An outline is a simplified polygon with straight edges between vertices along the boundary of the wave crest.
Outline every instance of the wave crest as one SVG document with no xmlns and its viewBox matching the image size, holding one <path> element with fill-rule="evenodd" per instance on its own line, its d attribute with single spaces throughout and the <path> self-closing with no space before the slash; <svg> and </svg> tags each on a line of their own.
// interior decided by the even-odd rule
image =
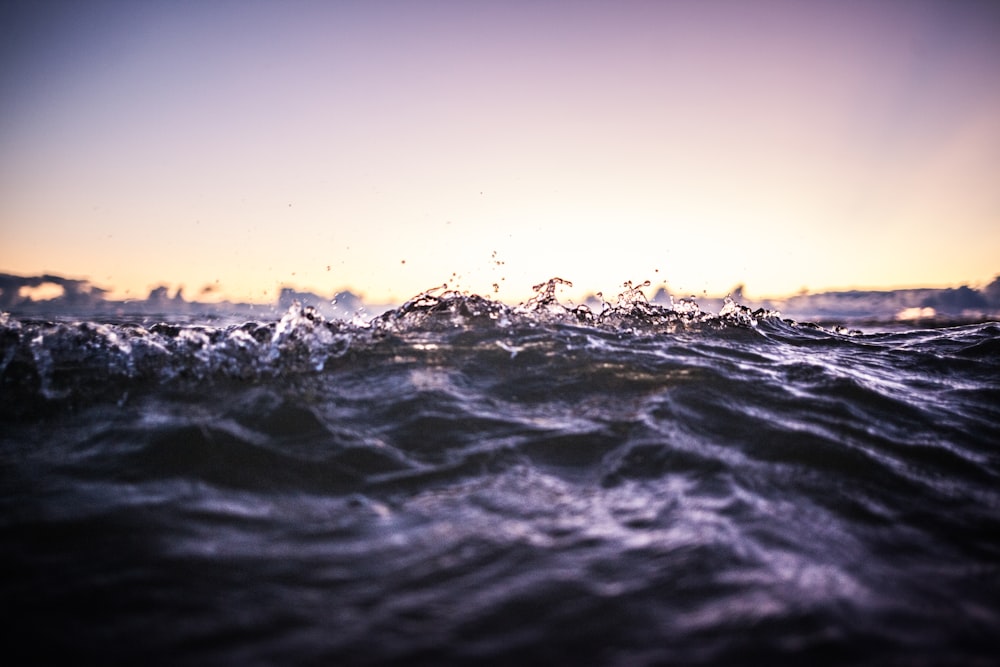
<svg viewBox="0 0 1000 667">
<path fill-rule="evenodd" d="M 401 305 L 366 322 L 326 319 L 317 309 L 294 302 L 276 322 L 251 321 L 227 326 L 159 322 L 152 324 L 120 323 L 20 321 L 7 314 L 0 315 L 0 374 L 5 392 L 13 397 L 0 411 L 7 414 L 30 414 L 51 403 L 89 401 L 97 397 L 121 399 L 130 392 L 148 386 L 193 386 L 206 381 L 260 382 L 275 377 L 293 377 L 324 372 L 348 357 L 398 351 L 398 345 L 412 345 L 427 337 L 444 336 L 440 341 L 453 342 L 456 335 L 486 336 L 487 347 L 520 350 L 523 336 L 570 329 L 589 336 L 654 336 L 675 333 L 757 328 L 761 321 L 780 322 L 777 312 L 750 309 L 728 298 L 719 313 L 705 312 L 690 298 L 664 305 L 650 302 L 642 290 L 650 284 L 626 282 L 613 304 L 600 297 L 600 306 L 560 301 L 558 289 L 573 286 L 569 280 L 554 277 L 534 287 L 535 295 L 514 307 L 478 294 L 463 293 L 443 285 L 421 293 Z"/>
</svg>

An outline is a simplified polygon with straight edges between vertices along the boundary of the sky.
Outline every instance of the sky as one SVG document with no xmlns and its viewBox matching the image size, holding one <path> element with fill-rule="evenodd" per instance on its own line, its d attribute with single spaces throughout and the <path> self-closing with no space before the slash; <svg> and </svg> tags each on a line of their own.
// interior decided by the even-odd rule
<svg viewBox="0 0 1000 667">
<path fill-rule="evenodd" d="M 184 286 L 186 297 L 272 302 L 281 285 L 328 294 L 349 287 L 373 302 L 398 302 L 441 283 L 514 303 L 531 294 L 531 286 L 556 275 L 574 282 L 573 293 L 613 292 L 627 280 L 684 294 L 723 294 L 739 283 L 753 296 L 779 296 L 807 290 L 987 284 L 1000 269 L 1000 3 L 986 1 L 686 2 L 404 1 L 339 2 L 0 0 L 0 271 L 32 276 L 46 272 L 90 280 L 120 297 L 142 298 L 156 285 Z"/>
</svg>

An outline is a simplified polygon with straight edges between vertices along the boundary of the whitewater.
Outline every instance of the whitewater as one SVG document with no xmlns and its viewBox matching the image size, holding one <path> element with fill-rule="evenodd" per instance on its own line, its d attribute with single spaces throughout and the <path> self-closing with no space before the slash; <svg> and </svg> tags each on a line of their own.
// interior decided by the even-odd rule
<svg viewBox="0 0 1000 667">
<path fill-rule="evenodd" d="M 793 321 L 728 300 L 718 313 L 703 312 L 694 301 L 655 305 L 633 285 L 600 309 L 561 303 L 554 278 L 518 307 L 441 287 L 367 321 L 328 319 L 298 304 L 271 319 L 233 322 L 119 317 L 31 319 L 0 313 L 0 592 L 7 654 L 18 664 L 314 665 L 586 664 L 591 665 L 739 665 L 743 664 L 992 665 L 1000 654 L 1000 322 L 938 328 L 894 327 L 867 332 Z"/>
</svg>

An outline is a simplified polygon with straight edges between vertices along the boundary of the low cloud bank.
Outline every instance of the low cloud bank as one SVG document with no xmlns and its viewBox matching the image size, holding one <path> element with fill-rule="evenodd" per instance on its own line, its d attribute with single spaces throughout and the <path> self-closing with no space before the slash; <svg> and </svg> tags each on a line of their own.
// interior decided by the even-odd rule
<svg viewBox="0 0 1000 667">
<path fill-rule="evenodd" d="M 86 280 L 70 279 L 55 275 L 21 276 L 0 273 L 0 310 L 17 316 L 40 317 L 57 317 L 134 316 L 143 317 L 174 316 L 209 317 L 214 316 L 260 318 L 271 312 L 284 312 L 295 301 L 316 308 L 324 317 L 348 319 L 356 317 L 375 316 L 391 306 L 378 304 L 366 304 L 360 296 L 347 290 L 326 297 L 285 287 L 281 290 L 275 304 L 265 305 L 226 301 L 212 302 L 188 301 L 180 288 L 171 294 L 166 286 L 153 288 L 145 299 L 114 300 L 105 298 L 109 291 L 93 285 Z"/>
</svg>

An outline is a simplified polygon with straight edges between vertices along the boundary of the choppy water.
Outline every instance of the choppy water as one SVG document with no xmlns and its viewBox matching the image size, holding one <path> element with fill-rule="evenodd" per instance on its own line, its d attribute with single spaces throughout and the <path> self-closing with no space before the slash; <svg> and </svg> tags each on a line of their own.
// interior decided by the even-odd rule
<svg viewBox="0 0 1000 667">
<path fill-rule="evenodd" d="M 600 313 L 559 304 L 551 282 L 517 309 L 479 297 L 432 291 L 367 324 L 325 321 L 309 309 L 293 308 L 278 321 L 230 324 L 26 321 L 0 314 L 0 572 L 7 654 L 88 663 L 175 664 L 995 664 L 1000 653 L 1000 324 L 863 334 L 798 324 L 728 303 L 720 314 L 702 313 L 692 302 L 659 308 L 631 290 Z"/>
</svg>

